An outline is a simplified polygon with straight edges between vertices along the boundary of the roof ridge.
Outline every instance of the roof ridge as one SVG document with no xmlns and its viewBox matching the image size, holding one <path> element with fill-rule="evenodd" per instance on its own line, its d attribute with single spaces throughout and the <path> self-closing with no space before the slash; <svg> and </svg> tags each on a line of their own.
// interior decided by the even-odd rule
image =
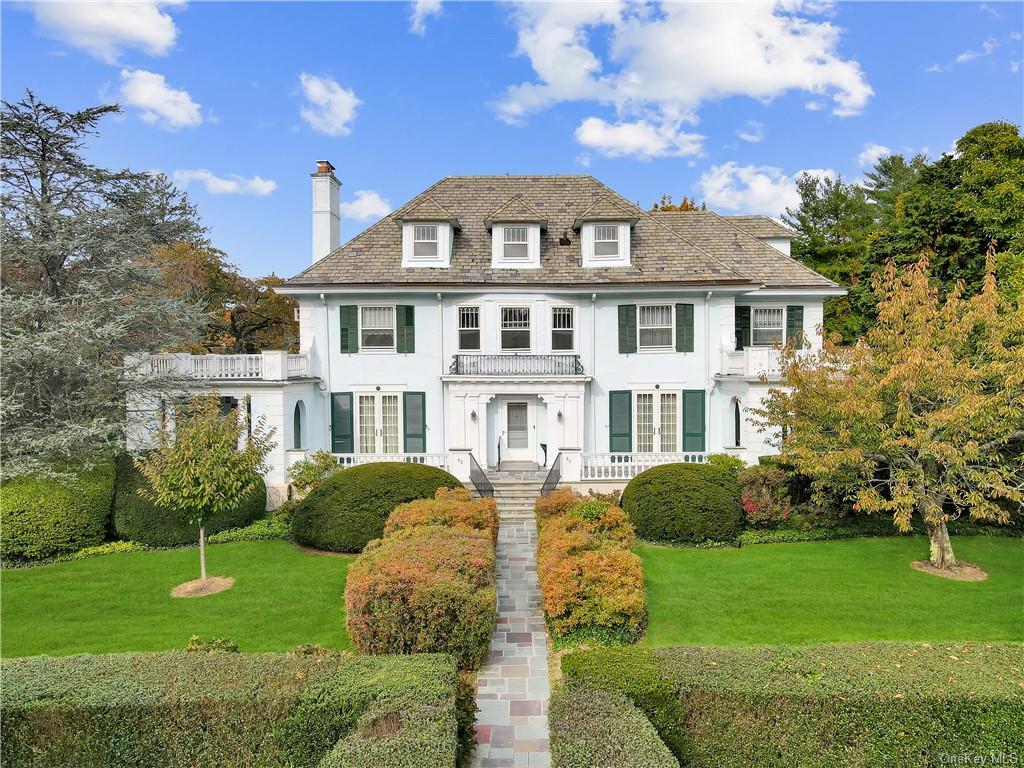
<svg viewBox="0 0 1024 768">
<path fill-rule="evenodd" d="M 517 202 L 532 215 L 536 216 L 538 221 L 547 221 L 546 217 L 525 199 L 522 192 L 518 192 L 513 195 L 495 209 L 485 216 L 484 222 L 497 221 L 496 217 L 501 214 L 513 204 Z"/>
</svg>

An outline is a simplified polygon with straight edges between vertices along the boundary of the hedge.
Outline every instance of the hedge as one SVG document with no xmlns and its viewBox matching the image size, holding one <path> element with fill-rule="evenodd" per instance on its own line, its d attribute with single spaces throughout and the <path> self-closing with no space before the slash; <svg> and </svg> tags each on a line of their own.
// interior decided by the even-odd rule
<svg viewBox="0 0 1024 768">
<path fill-rule="evenodd" d="M 382 537 L 386 518 L 398 505 L 418 499 L 431 498 L 439 487 L 461 488 L 462 484 L 452 475 L 438 468 L 417 463 L 382 462 L 353 466 L 330 475 L 297 504 L 293 517 L 292 528 L 295 540 L 302 544 L 331 551 L 360 552 L 371 540 Z"/>
<path fill-rule="evenodd" d="M 472 499 L 469 491 L 464 488 L 454 489 L 443 487 L 437 489 L 434 498 L 417 500 L 397 506 L 387 519 L 384 530 L 386 536 L 400 531 L 425 525 L 437 525 L 449 528 L 484 532 L 491 536 L 493 543 L 497 541 L 499 521 L 494 497 Z"/>
<path fill-rule="evenodd" d="M 60 480 L 28 477 L 15 478 L 0 486 L 0 555 L 6 560 L 35 560 L 70 554 L 87 547 L 97 546 L 103 542 L 108 531 L 114 485 L 114 463 L 106 460 L 91 469 L 74 472 L 69 479 Z"/>
<path fill-rule="evenodd" d="M 148 482 L 136 468 L 130 455 L 122 454 L 117 459 L 117 479 L 114 500 L 114 529 L 121 538 L 156 547 L 178 546 L 198 543 L 198 526 L 189 524 L 186 518 L 177 511 L 164 508 L 139 495 L 138 490 L 148 487 Z M 211 517 L 205 524 L 207 535 L 248 525 L 266 515 L 266 489 L 261 482 L 257 489 L 237 508 L 229 512 Z"/>
<path fill-rule="evenodd" d="M 489 533 L 432 526 L 421 526 L 396 533 L 371 543 L 349 568 L 345 588 L 346 628 L 356 647 L 364 653 L 398 653 L 441 652 L 453 654 L 464 668 L 477 667 L 486 656 L 496 616 L 495 550 Z"/>
<path fill-rule="evenodd" d="M 206 653 L 169 653 L 27 658 L 3 661 L 4 698 L 0 714 L 4 736 L 4 765 L 13 768 L 74 765 L 78 768 L 115 768 L 153 764 L 169 768 L 215 765 L 226 768 L 257 766 L 408 768 L 415 766 L 455 766 L 457 753 L 456 668 L 450 657 L 436 656 L 356 658 L 334 653 L 317 655 Z"/>
<path fill-rule="evenodd" d="M 949 644 L 863 643 L 788 647 L 669 648 L 652 651 L 605 649 L 572 654 L 561 659 L 565 680 L 624 694 L 644 713 L 682 765 L 739 765 L 768 768 L 798 765 L 808 768 L 933 766 L 948 763 L 952 755 L 1024 755 L 1024 689 L 1021 685 L 1022 643 L 969 643 Z"/>
<path fill-rule="evenodd" d="M 698 543 L 706 541 L 734 541 L 743 529 L 743 520 L 737 476 L 734 471 L 716 465 L 675 463 L 654 467 L 635 476 L 622 493 L 622 505 L 636 529 L 637 535 L 646 540 L 670 543 Z"/>
</svg>

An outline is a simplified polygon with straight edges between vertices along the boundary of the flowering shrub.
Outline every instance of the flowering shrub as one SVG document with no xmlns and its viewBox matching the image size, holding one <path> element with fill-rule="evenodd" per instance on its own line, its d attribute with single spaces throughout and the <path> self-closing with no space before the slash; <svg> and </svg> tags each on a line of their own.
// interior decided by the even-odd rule
<svg viewBox="0 0 1024 768">
<path fill-rule="evenodd" d="M 539 497 L 535 503 L 535 516 L 538 527 L 542 527 L 549 519 L 567 513 L 569 509 L 582 501 L 583 497 L 577 491 L 567 488 L 557 488 L 549 494 Z"/>
<path fill-rule="evenodd" d="M 399 505 L 389 516 L 384 529 L 385 536 L 400 531 L 424 525 L 436 525 L 467 530 L 486 531 L 496 543 L 499 523 L 495 499 L 491 498 L 472 499 L 469 491 L 463 488 L 449 488 L 443 487 L 437 489 L 434 499 L 422 499 Z"/>
</svg>

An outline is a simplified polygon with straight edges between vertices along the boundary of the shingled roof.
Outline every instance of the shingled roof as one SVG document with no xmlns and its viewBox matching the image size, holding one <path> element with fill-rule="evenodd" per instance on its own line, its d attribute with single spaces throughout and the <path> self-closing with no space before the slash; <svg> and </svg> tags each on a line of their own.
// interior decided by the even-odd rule
<svg viewBox="0 0 1024 768">
<path fill-rule="evenodd" d="M 581 175 L 557 176 L 457 176 L 443 179 L 289 281 L 290 286 L 413 286 L 540 285 L 573 287 L 623 284 L 718 285 L 746 285 L 777 284 L 828 287 L 835 285 L 713 214 L 719 228 L 717 236 L 706 226 L 692 226 L 663 215 L 646 213 L 592 177 Z M 548 222 L 541 234 L 541 269 L 492 269 L 492 250 L 488 219 L 516 199 Z M 446 214 L 440 220 L 457 219 L 462 228 L 453 232 L 451 265 L 447 268 L 402 267 L 402 220 L 417 219 L 435 205 Z M 579 234 L 572 229 L 581 217 L 603 218 L 604 214 L 636 220 L 631 233 L 631 265 L 627 267 L 583 268 Z M 758 263 L 753 271 L 745 265 L 743 255 L 721 244 L 737 235 Z M 570 245 L 558 244 L 566 236 Z"/>
<path fill-rule="evenodd" d="M 770 217 L 757 215 L 732 215 L 723 217 L 746 231 L 755 237 L 760 238 L 796 238 L 796 233 Z"/>
<path fill-rule="evenodd" d="M 516 195 L 486 217 L 484 223 L 489 229 L 495 223 L 534 223 L 546 228 L 547 224 L 547 218 L 531 206 L 520 195 Z"/>
</svg>

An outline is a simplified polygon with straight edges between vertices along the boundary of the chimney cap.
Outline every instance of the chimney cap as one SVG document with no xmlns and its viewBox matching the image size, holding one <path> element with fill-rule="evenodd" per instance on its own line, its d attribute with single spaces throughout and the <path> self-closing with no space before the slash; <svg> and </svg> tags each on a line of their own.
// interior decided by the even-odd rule
<svg viewBox="0 0 1024 768">
<path fill-rule="evenodd" d="M 333 174 L 335 168 L 329 161 L 325 160 L 318 160 L 316 173 L 319 174 Z"/>
</svg>

